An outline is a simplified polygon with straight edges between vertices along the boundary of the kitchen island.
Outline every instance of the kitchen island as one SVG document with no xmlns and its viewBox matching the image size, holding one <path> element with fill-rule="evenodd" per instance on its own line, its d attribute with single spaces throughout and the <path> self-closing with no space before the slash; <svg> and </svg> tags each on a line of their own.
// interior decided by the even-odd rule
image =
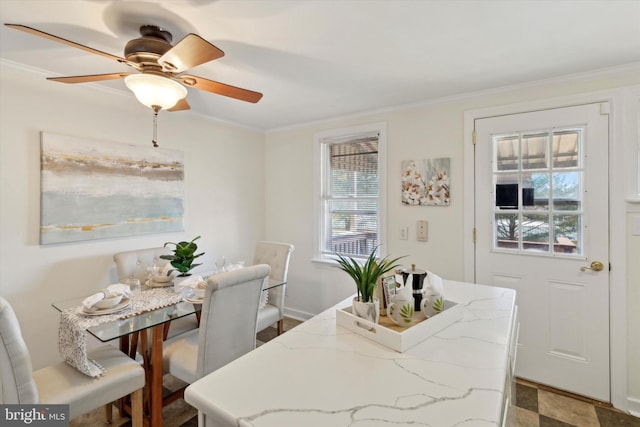
<svg viewBox="0 0 640 427">
<path fill-rule="evenodd" d="M 509 409 L 515 398 L 512 387 L 518 326 L 514 290 L 445 280 L 445 297 L 464 306 L 461 319 L 404 352 L 400 353 L 336 325 L 336 308 L 349 307 L 351 298 L 345 300 L 244 356 L 190 385 L 185 392 L 185 400 L 199 410 L 200 426 L 313 427 L 364 426 L 368 427 L 412 425 L 427 426 L 508 426 Z"/>
</svg>

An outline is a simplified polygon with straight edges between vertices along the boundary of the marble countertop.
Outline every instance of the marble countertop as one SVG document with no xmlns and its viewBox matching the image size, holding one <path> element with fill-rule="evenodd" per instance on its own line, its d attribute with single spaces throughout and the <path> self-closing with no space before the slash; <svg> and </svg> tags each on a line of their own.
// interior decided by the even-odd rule
<svg viewBox="0 0 640 427">
<path fill-rule="evenodd" d="M 399 353 L 336 325 L 335 308 L 350 305 L 350 298 L 312 318 L 284 334 L 196 382 L 186 389 L 185 400 L 199 410 L 209 424 L 219 426 L 291 427 L 384 426 L 500 426 L 513 316 L 515 312 L 515 292 L 509 289 L 457 282 L 445 281 L 445 297 L 464 305 L 463 318 L 403 353 Z"/>
</svg>

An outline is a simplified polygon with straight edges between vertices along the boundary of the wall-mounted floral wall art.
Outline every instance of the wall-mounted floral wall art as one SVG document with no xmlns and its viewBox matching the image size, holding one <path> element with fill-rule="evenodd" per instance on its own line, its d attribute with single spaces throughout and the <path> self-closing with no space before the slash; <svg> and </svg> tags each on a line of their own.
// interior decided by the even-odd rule
<svg viewBox="0 0 640 427">
<path fill-rule="evenodd" d="M 40 244 L 48 244 L 177 231 L 183 231 L 184 155 L 182 151 L 102 141 L 47 133 L 42 133 L 41 146 L 41 213 Z"/>
<path fill-rule="evenodd" d="M 450 172 L 450 158 L 440 158 L 436 159 L 414 160 L 402 161 L 402 203 L 408 205 L 427 205 L 448 206 L 450 203 L 450 186 L 449 182 Z"/>
</svg>

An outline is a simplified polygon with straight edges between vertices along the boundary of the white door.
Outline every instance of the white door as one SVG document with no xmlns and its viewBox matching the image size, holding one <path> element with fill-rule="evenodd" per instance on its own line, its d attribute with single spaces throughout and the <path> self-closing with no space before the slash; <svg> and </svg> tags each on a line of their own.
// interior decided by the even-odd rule
<svg viewBox="0 0 640 427">
<path fill-rule="evenodd" d="M 608 104 L 599 103 L 488 118 L 476 120 L 475 172 L 476 282 L 515 289 L 521 320 L 516 376 L 607 402 L 610 401 L 609 374 L 609 273 L 608 164 Z"/>
</svg>

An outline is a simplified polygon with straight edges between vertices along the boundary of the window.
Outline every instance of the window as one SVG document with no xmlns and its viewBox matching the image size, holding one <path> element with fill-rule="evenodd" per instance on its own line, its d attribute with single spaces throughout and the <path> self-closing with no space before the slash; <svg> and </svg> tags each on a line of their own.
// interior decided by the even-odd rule
<svg viewBox="0 0 640 427">
<path fill-rule="evenodd" d="M 380 124 L 363 127 L 346 129 L 316 135 L 317 152 L 316 159 L 318 176 L 316 190 L 316 197 L 318 205 L 316 258 L 320 260 L 332 260 L 337 253 L 355 258 L 365 258 L 382 243 L 384 200 L 382 193 L 385 187 L 384 176 L 384 144 L 385 126 Z"/>
<path fill-rule="evenodd" d="M 583 183 L 583 128 L 567 128 L 493 136 L 493 173 L 495 189 L 494 196 L 494 250 L 547 254 L 582 255 Z"/>
</svg>

